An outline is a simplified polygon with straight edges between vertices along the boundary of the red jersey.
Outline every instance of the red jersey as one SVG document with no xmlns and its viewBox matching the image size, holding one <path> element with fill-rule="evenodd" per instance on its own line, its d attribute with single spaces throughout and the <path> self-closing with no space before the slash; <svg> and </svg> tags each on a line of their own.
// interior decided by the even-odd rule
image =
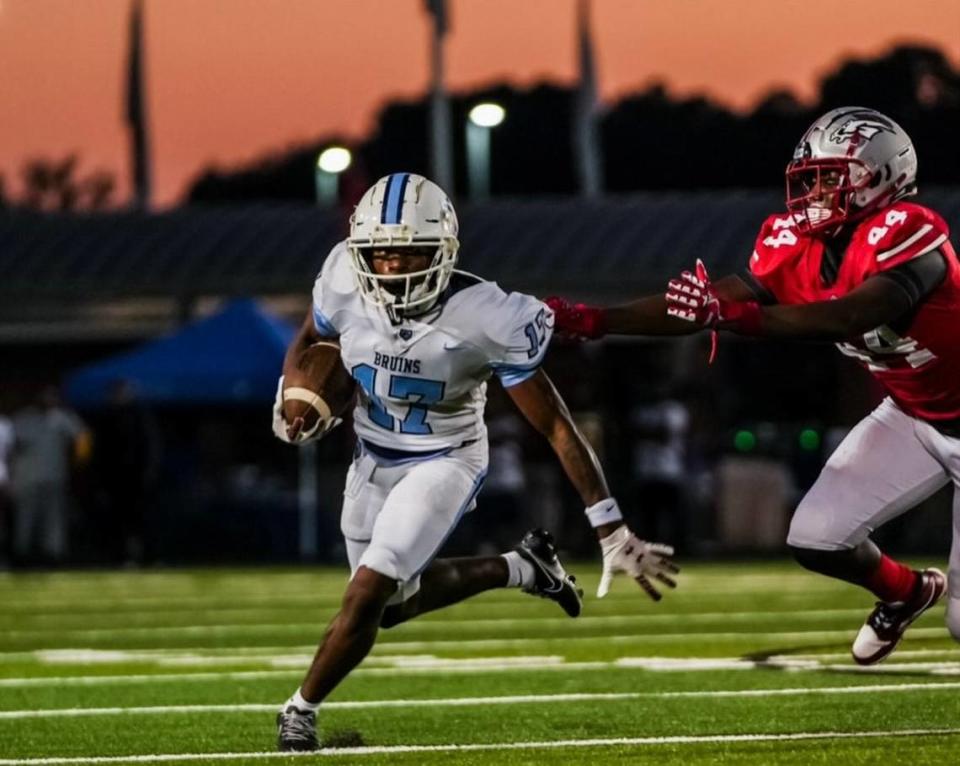
<svg viewBox="0 0 960 766">
<path fill-rule="evenodd" d="M 841 298 L 869 278 L 938 248 L 945 256 L 948 268 L 944 281 L 919 303 L 907 324 L 896 331 L 885 325 L 838 345 L 841 352 L 855 358 L 877 378 L 897 404 L 909 414 L 930 421 L 960 418 L 960 264 L 948 238 L 948 228 L 944 220 L 931 210 L 915 203 L 898 202 L 863 220 L 855 228 L 833 284 L 826 284 L 821 276 L 821 261 L 824 255 L 824 242 L 798 231 L 790 214 L 770 216 L 763 224 L 750 263 L 750 271 L 760 284 L 781 304 L 803 304 Z"/>
</svg>

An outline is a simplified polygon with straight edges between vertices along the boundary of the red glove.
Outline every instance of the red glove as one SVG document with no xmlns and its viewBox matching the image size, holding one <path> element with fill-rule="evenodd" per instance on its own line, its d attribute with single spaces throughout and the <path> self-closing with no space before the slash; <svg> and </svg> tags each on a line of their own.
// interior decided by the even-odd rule
<svg viewBox="0 0 960 766">
<path fill-rule="evenodd" d="M 727 323 L 731 328 L 746 334 L 760 334 L 760 306 L 756 301 L 738 302 L 725 300 L 718 295 L 714 289 L 704 264 L 699 258 L 696 263 L 696 274 L 686 271 L 681 273 L 680 277 L 669 282 L 665 298 L 668 305 L 667 314 L 712 329 L 710 363 L 716 358 L 718 338 L 716 327 L 719 323 Z"/>
<path fill-rule="evenodd" d="M 552 296 L 545 299 L 546 305 L 554 312 L 555 320 L 554 328 L 557 333 L 563 336 L 581 339 L 597 339 L 606 334 L 606 312 L 603 308 L 590 306 L 582 303 L 572 304 L 566 299 L 558 296 Z"/>
</svg>

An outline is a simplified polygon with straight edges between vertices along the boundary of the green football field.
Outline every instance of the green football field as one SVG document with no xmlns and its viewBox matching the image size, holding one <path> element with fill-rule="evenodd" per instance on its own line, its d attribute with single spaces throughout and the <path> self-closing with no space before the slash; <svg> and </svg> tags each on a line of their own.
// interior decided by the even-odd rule
<svg viewBox="0 0 960 766">
<path fill-rule="evenodd" d="M 857 589 L 806 573 L 788 562 L 686 566 L 680 588 L 655 605 L 625 580 L 602 602 L 591 596 L 599 569 L 595 562 L 572 567 L 589 591 L 582 617 L 567 619 L 555 604 L 511 590 L 497 591 L 382 633 L 375 651 L 322 708 L 320 727 L 329 747 L 319 753 L 293 757 L 275 752 L 274 710 L 296 688 L 345 582 L 344 569 L 215 569 L 107 573 L 89 572 L 0 576 L 0 764 L 136 763 L 229 764 L 311 760 L 335 764 L 716 764 L 956 764 L 960 750 L 960 652 L 943 627 L 941 606 L 916 623 L 892 660 L 872 670 L 857 669 L 848 658 L 848 646 L 872 603 Z"/>
</svg>

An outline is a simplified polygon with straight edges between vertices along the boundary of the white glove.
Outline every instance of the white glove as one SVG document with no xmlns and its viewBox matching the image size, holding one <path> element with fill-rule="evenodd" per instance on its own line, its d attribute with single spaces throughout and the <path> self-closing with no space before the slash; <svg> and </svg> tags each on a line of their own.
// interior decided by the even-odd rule
<svg viewBox="0 0 960 766">
<path fill-rule="evenodd" d="M 339 418 L 334 417 L 324 423 L 320 422 L 310 431 L 298 431 L 292 439 L 289 433 L 289 425 L 285 419 L 283 413 L 283 392 L 284 376 L 281 375 L 278 381 L 278 385 L 272 412 L 272 429 L 275 436 L 286 443 L 291 444 L 301 444 L 308 441 L 320 439 L 343 421 Z"/>
<path fill-rule="evenodd" d="M 674 552 L 672 546 L 640 540 L 631 532 L 627 526 L 623 525 L 605 538 L 600 539 L 603 559 L 603 570 L 596 597 L 602 598 L 607 594 L 615 574 L 624 572 L 634 578 L 651 599 L 659 601 L 662 596 L 651 584 L 651 577 L 671 588 L 676 588 L 676 581 L 670 576 L 678 573 L 679 569 L 670 559 Z"/>
</svg>

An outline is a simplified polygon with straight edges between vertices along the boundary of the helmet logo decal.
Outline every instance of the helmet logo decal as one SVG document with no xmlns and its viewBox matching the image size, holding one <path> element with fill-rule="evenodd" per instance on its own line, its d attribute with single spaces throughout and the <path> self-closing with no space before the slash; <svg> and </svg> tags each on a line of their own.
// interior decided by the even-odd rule
<svg viewBox="0 0 960 766">
<path fill-rule="evenodd" d="M 853 117 L 834 129 L 829 135 L 828 140 L 837 144 L 842 144 L 848 141 L 854 146 L 858 146 L 862 140 L 869 141 L 881 132 L 886 132 L 892 135 L 896 132 L 890 126 L 875 119 L 871 117 L 866 119 L 858 119 Z"/>
</svg>

